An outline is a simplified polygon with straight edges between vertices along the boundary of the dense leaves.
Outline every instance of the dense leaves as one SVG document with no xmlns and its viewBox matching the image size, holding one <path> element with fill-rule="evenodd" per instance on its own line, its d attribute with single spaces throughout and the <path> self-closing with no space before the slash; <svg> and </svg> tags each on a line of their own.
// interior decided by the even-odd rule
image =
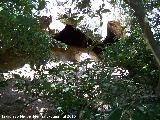
<svg viewBox="0 0 160 120">
<path fill-rule="evenodd" d="M 70 118 L 89 120 L 89 119 L 106 120 L 104 119 L 113 120 L 156 120 L 160 119 L 160 98 L 154 94 L 156 89 L 159 77 L 159 70 L 154 57 L 143 38 L 142 31 L 137 23 L 132 10 L 128 11 L 128 9 L 124 8 L 128 16 L 129 25 L 127 26 L 128 30 L 127 32 L 128 36 L 125 36 L 116 43 L 105 47 L 99 62 L 94 62 L 88 59 L 81 62 L 62 62 L 52 61 L 52 67 L 47 67 L 43 64 L 49 57 L 51 44 L 57 42 L 50 37 L 46 31 L 41 30 L 38 22 L 39 18 L 35 13 L 40 11 L 45 7 L 46 3 L 44 0 L 2 0 L 0 4 L 0 62 L 2 62 L 3 55 L 9 52 L 22 57 L 21 55 L 29 56 L 25 62 L 30 64 L 33 68 L 34 64 L 39 65 L 34 71 L 30 70 L 33 74 L 32 78 L 27 78 L 23 75 L 12 74 L 12 75 L 8 80 L 2 70 L 0 78 L 0 115 L 12 117 L 13 116 L 23 115 L 26 117 L 30 115 L 36 115 L 43 118 L 49 118 L 57 116 L 61 119 L 64 118 Z M 152 1 L 144 0 L 146 11 L 149 14 L 153 15 L 153 18 L 148 19 L 154 30 L 154 36 L 157 41 L 159 45 L 159 23 L 156 18 L 159 14 L 152 11 L 154 9 L 159 10 L 159 1 Z M 82 0 L 78 2 L 76 0 L 72 0 L 72 4 L 77 3 L 76 8 L 84 14 L 92 14 L 90 7 L 91 5 L 90 0 L 86 1 Z M 78 14 L 71 14 L 70 17 L 74 16 L 71 20 L 76 25 L 84 19 L 84 16 Z M 110 11 L 102 8 L 105 6 L 104 1 L 98 10 L 96 10 L 95 15 L 102 17 L 101 14 Z M 113 5 L 119 4 L 119 6 L 126 7 L 121 1 L 112 0 Z M 91 34 L 94 34 L 85 26 L 85 30 Z M 67 14 L 62 16 L 62 18 L 68 18 Z M 23 73 L 22 69 L 19 73 Z"/>
<path fill-rule="evenodd" d="M 33 11 L 34 5 L 27 1 L 21 1 L 17 2 L 15 1 L 9 2 L 9 1 L 4 3 L 2 2 L 1 1 L 0 20 L 0 27 L 1 27 L 0 31 L 1 35 L 0 36 L 1 40 L 0 43 L 1 47 L 0 52 L 2 53 L 6 53 L 4 52 L 9 51 L 16 54 L 23 54 L 30 55 L 30 57 L 35 59 L 37 61 L 46 59 L 49 53 L 48 51 L 49 49 L 49 45 L 51 41 L 51 39 L 44 31 L 40 30 L 40 28 L 38 24 L 38 18 L 34 18 L 37 16 L 33 16 L 32 9 Z M 28 7 L 27 9 L 25 8 Z"/>
</svg>

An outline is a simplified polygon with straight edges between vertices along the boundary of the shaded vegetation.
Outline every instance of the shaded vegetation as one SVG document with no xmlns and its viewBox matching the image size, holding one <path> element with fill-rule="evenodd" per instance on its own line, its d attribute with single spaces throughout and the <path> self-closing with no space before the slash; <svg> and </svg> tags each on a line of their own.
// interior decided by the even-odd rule
<svg viewBox="0 0 160 120">
<path fill-rule="evenodd" d="M 105 47 L 100 62 L 94 62 L 88 59 L 81 62 L 60 62 L 48 69 L 45 65 L 50 58 L 50 47 L 53 43 L 60 44 L 56 40 L 51 38 L 46 31 L 41 29 L 39 25 L 39 16 L 34 14 L 45 8 L 46 2 L 43 0 L 4 0 L 0 2 L 0 66 L 1 70 L 0 83 L 0 115 L 10 117 L 22 115 L 26 118 L 30 115 L 37 115 L 38 117 L 42 117 L 50 119 L 55 116 L 59 116 L 60 119 L 66 117 L 70 118 L 89 120 L 89 119 L 106 120 L 104 119 L 113 120 L 129 120 L 127 119 L 136 120 L 156 120 L 160 119 L 160 97 L 155 94 L 155 89 L 157 86 L 160 72 L 153 54 L 148 48 L 137 20 L 134 15 L 134 11 L 130 10 L 125 3 L 123 5 L 120 1 L 111 0 L 115 5 L 120 4 L 118 5 L 125 9 L 128 16 L 129 25 L 128 26 L 128 35 L 112 45 Z M 2 67 L 6 60 L 8 61 L 7 66 L 11 68 L 17 68 L 16 63 L 22 62 L 22 64 L 29 63 L 34 70 L 34 74 L 33 79 L 15 74 L 9 79 L 5 79 L 5 73 L 8 69 Z M 85 14 L 93 14 L 90 9 L 90 1 L 81 0 L 81 3 L 76 0 L 72 0 L 73 4 L 77 2 L 76 6 L 77 9 Z M 150 13 L 153 9 L 157 9 L 157 14 L 160 13 L 159 8 L 160 4 L 158 0 L 154 2 L 153 1 L 143 0 L 146 12 Z M 159 24 L 156 16 L 153 12 L 153 18 L 149 19 L 151 26 L 154 26 L 155 32 L 153 31 L 157 45 L 159 45 Z M 96 15 L 107 10 L 100 7 L 99 11 Z M 17 58 L 17 60 L 10 64 L 10 59 L 14 59 Z M 113 75 L 117 70 L 120 74 L 118 75 Z M 11 67 L 12 64 L 16 65 Z"/>
</svg>

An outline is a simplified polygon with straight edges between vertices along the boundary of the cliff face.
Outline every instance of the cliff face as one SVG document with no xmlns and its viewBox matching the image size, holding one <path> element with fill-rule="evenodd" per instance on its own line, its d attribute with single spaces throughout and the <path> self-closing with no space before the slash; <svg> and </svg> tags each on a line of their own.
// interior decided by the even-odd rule
<svg viewBox="0 0 160 120">
<path fill-rule="evenodd" d="M 10 51 L 6 51 L 2 54 L 0 54 L 0 71 L 3 71 L 1 72 L 5 71 L 17 69 L 22 67 L 23 65 L 28 63 L 29 62 L 28 59 L 29 57 L 25 55 L 22 55 L 16 54 Z"/>
<path fill-rule="evenodd" d="M 83 53 L 87 53 L 91 56 L 89 57 L 95 61 L 98 61 L 98 58 L 101 54 L 103 50 L 107 45 L 111 45 L 119 40 L 120 37 L 123 36 L 123 30 L 121 25 L 120 22 L 114 21 L 109 21 L 107 27 L 107 35 L 104 41 L 103 42 L 97 41 L 91 41 L 93 40 L 89 38 L 83 33 L 78 29 L 73 27 L 72 25 L 68 25 L 67 23 L 66 27 L 63 30 L 58 33 L 54 34 L 52 33 L 51 29 L 48 30 L 50 30 L 48 34 L 52 37 L 58 41 L 60 41 L 65 44 L 69 46 L 68 47 L 67 49 L 62 48 L 58 48 L 56 45 L 49 47 L 51 48 L 47 51 L 50 51 L 51 55 L 51 59 L 61 60 L 66 61 L 80 61 L 80 55 Z M 32 61 L 29 54 L 24 54 L 26 55 L 20 54 L 16 54 L 11 50 L 6 50 L 5 52 L 0 54 L 0 70 L 3 71 L 12 70 L 17 69 L 21 67 L 25 64 L 30 64 L 31 60 Z M 46 25 L 49 26 L 50 22 Z"/>
</svg>

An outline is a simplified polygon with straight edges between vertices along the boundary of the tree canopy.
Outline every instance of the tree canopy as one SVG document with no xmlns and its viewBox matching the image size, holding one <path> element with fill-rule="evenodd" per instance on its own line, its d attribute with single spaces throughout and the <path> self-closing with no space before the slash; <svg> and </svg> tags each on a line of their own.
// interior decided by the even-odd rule
<svg viewBox="0 0 160 120">
<path fill-rule="evenodd" d="M 94 119 L 121 120 L 126 119 L 137 120 L 141 119 L 148 120 L 156 120 L 160 119 L 160 64 L 160 31 L 159 29 L 160 25 L 159 21 L 160 11 L 160 0 L 149 1 L 151 0 L 109 0 L 99 0 L 100 6 L 96 9 L 92 9 L 92 5 L 98 2 L 95 0 L 67 0 L 63 2 L 59 0 L 52 2 L 52 4 L 45 0 L 0 0 L 0 73 L 0 117 L 3 118 L 19 119 L 38 118 L 52 119 L 56 117 L 60 119 L 62 118 L 91 120 Z M 46 6 L 48 5 L 53 6 L 52 10 L 56 9 L 56 6 L 63 7 L 65 12 L 59 14 L 58 19 L 59 20 L 65 23 L 70 22 L 75 28 L 77 27 L 91 39 L 95 41 L 100 41 L 101 35 L 98 30 L 103 24 L 103 17 L 108 13 L 115 12 L 105 6 L 108 2 L 112 8 L 118 8 L 125 17 L 124 21 L 120 21 L 124 24 L 125 35 L 119 39 L 119 41 L 110 45 L 105 46 L 102 53 L 99 57 L 99 61 L 96 62 L 89 59 L 82 61 L 66 62 L 55 60 L 50 56 L 55 56 L 53 48 L 55 45 L 65 50 L 67 50 L 66 44 L 59 42 L 46 30 L 42 29 L 40 24 L 40 20 L 44 15 L 41 14 L 42 11 L 49 10 Z M 86 21 L 90 18 L 93 19 L 98 18 L 99 23 L 94 26 L 90 27 L 90 21 Z M 23 67 L 26 63 L 31 67 L 25 70 L 19 69 L 18 73 L 11 71 Z M 27 77 L 23 73 L 28 71 L 33 73 L 32 77 Z M 53 64 L 48 67 L 46 66 L 51 62 Z M 91 45 L 87 50 L 93 49 Z M 66 6 L 73 6 L 67 8 Z"/>
</svg>

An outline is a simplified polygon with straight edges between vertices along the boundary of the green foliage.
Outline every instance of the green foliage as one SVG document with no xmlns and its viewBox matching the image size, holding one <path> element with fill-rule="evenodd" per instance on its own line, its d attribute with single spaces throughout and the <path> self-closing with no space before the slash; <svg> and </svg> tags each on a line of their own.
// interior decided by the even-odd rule
<svg viewBox="0 0 160 120">
<path fill-rule="evenodd" d="M 131 23 L 130 26 L 129 36 L 123 38 L 118 42 L 110 46 L 105 46 L 101 61 L 96 63 L 87 59 L 83 62 L 67 63 L 61 63 L 49 69 L 38 69 L 32 81 L 18 75 L 14 75 L 14 78 L 6 80 L 2 77 L 0 81 L 0 89 L 3 90 L 11 81 L 15 81 L 14 87 L 19 92 L 23 93 L 27 97 L 19 101 L 19 97 L 13 104 L 20 103 L 16 106 L 23 106 L 18 112 L 19 114 L 23 114 L 27 111 L 27 107 L 37 100 L 46 100 L 46 103 L 49 103 L 48 111 L 43 112 L 47 116 L 53 116 L 58 115 L 60 119 L 67 115 L 75 117 L 78 119 L 90 120 L 88 119 L 105 120 L 105 119 L 112 120 L 153 120 L 160 119 L 160 109 L 159 98 L 156 97 L 152 98 L 159 76 L 159 71 L 152 54 L 149 50 L 147 50 L 138 25 L 134 17 L 130 16 Z M 24 54 L 30 56 L 32 66 L 36 63 L 42 62 L 48 58 L 49 52 L 49 48 L 52 42 L 59 44 L 57 41 L 51 39 L 46 32 L 41 30 L 38 24 L 38 17 L 33 14 L 33 10 L 37 10 L 38 12 L 44 8 L 46 3 L 44 0 L 18 0 L 20 1 L 12 0 L 4 0 L 0 2 L 0 53 L 4 53 L 9 50 L 16 54 Z M 96 13 L 92 12 L 90 8 L 90 1 L 82 0 L 79 2 L 72 0 L 72 3 L 77 2 L 78 11 L 79 9 L 84 14 L 89 14 L 93 17 L 98 16 L 102 17 L 102 13 L 109 12 L 108 8 L 103 10 L 104 4 L 101 5 L 99 10 L 96 10 Z M 78 16 L 79 13 L 73 13 L 69 12 L 71 18 L 71 22 L 76 25 L 84 19 L 84 15 Z M 13 115 L 14 110 L 0 111 L 0 115 L 2 114 Z M 93 32 L 87 29 L 88 25 L 84 27 L 89 36 L 92 36 Z M 121 75 L 113 75 L 114 71 L 119 71 Z M 64 14 L 62 18 L 68 18 L 68 14 Z M 159 32 L 155 32 L 155 38 L 159 36 Z M 147 0 L 145 6 L 150 5 Z M 157 7 L 157 1 L 155 5 L 150 7 Z M 118 1 L 112 0 L 114 4 Z M 129 74 L 125 75 L 128 70 Z M 92 63 L 92 67 L 88 66 Z M 103 23 L 101 20 L 101 26 Z M 7 107 L 11 105 L 6 105 Z M 43 72 L 47 72 L 47 74 Z"/>
<path fill-rule="evenodd" d="M 40 29 L 38 22 L 38 18 L 37 17 L 32 15 L 32 11 L 35 7 L 34 4 L 33 4 L 27 0 L 23 1 L 17 1 L 19 2 L 14 1 L 10 2 L 8 0 L 8 4 L 6 1 L 5 3 L 1 2 L 1 8 L 2 8 L 0 12 L 0 31 L 1 35 L 0 36 L 1 42 L 0 51 L 1 53 L 5 53 L 5 51 L 10 51 L 16 54 L 23 54 L 30 55 L 31 58 L 35 59 L 34 62 L 39 60 L 43 60 L 48 58 L 49 52 L 49 47 L 52 40 L 45 32 Z M 44 9 L 44 1 L 40 1 L 41 10 L 43 7 Z"/>
<path fill-rule="evenodd" d="M 90 0 L 84 1 L 86 0 L 81 0 L 81 2 L 78 2 L 77 7 L 81 10 L 85 10 L 87 8 L 91 7 L 90 2 Z"/>
<path fill-rule="evenodd" d="M 122 112 L 122 110 L 118 108 L 114 110 L 110 115 L 108 119 L 109 120 L 120 120 Z"/>
</svg>

